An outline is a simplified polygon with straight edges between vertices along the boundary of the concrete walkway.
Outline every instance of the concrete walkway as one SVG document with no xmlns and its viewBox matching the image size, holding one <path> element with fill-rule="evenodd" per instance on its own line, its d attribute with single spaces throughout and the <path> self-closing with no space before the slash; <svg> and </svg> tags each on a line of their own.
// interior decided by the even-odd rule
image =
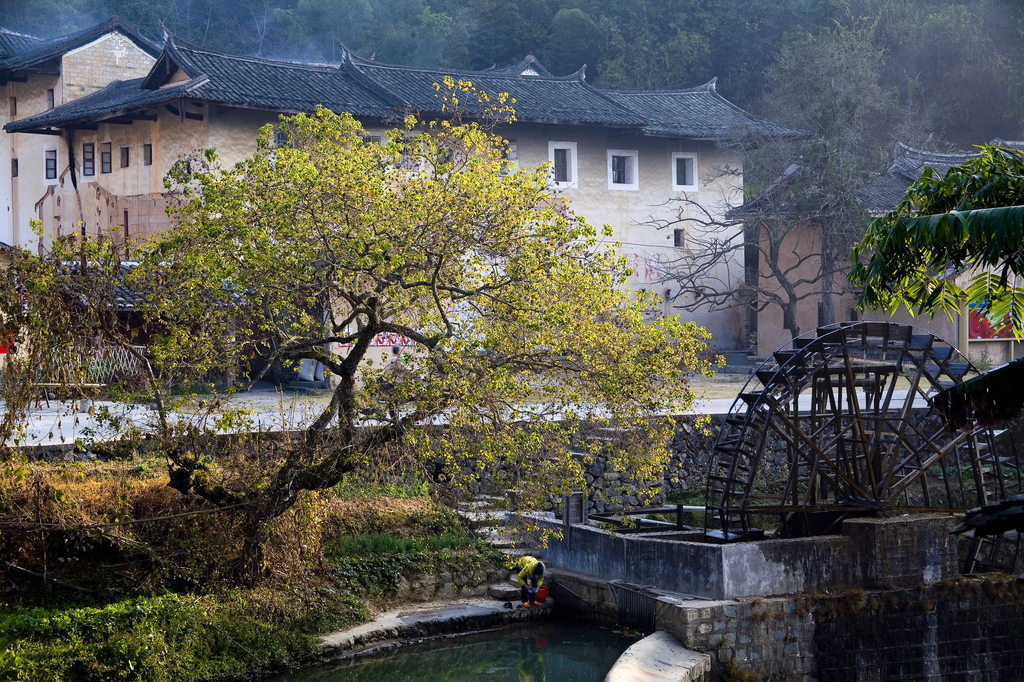
<svg viewBox="0 0 1024 682">
<path fill-rule="evenodd" d="M 658 631 L 630 646 L 618 659 L 605 678 L 605 682 L 699 682 L 710 678 L 712 667 L 710 655 L 699 653 L 686 649 L 670 633 Z"/>
<path fill-rule="evenodd" d="M 423 603 L 414 607 L 385 612 L 368 623 L 324 636 L 321 641 L 321 653 L 325 661 L 349 656 L 364 651 L 368 648 L 449 634 L 463 633 L 506 626 L 516 623 L 545 620 L 551 616 L 554 602 L 549 598 L 545 603 L 526 609 L 520 608 L 506 609 L 500 601 L 484 598 L 473 598 L 452 601 Z"/>
<path fill-rule="evenodd" d="M 16 445 L 25 446 L 72 446 L 79 442 L 81 449 L 88 449 L 90 443 L 114 440 L 131 429 L 137 429 L 145 433 L 155 431 L 157 415 L 149 406 L 105 401 L 91 403 L 92 411 L 79 409 L 78 403 L 70 401 L 33 401 L 24 435 Z M 197 395 L 178 411 L 170 413 L 169 420 L 178 423 L 191 423 L 201 430 L 206 426 L 215 430 L 215 423 L 220 411 L 203 416 L 198 406 L 199 401 L 223 400 L 226 406 L 247 411 L 247 417 L 233 424 L 232 431 L 266 431 L 299 430 L 311 424 L 329 402 L 330 392 L 288 388 L 280 393 L 271 383 L 259 382 L 248 392 L 238 393 L 231 397 L 206 395 Z M 692 409 L 685 413 L 689 415 L 703 414 L 710 415 L 728 414 L 736 399 L 731 397 L 697 401 Z M 898 404 L 905 399 L 906 391 L 895 391 L 893 403 Z M 802 395 L 800 401 L 801 408 L 807 410 L 810 406 L 810 395 Z M 927 402 L 917 396 L 914 407 L 927 407 Z M 443 423 L 443 418 L 437 417 L 435 423 Z M 0 402 L 0 414 L 6 408 Z"/>
</svg>

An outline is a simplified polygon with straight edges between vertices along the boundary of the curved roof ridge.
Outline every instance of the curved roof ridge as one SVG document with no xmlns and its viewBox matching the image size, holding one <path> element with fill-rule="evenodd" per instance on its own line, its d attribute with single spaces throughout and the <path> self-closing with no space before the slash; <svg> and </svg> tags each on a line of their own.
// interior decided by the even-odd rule
<svg viewBox="0 0 1024 682">
<path fill-rule="evenodd" d="M 965 151 L 953 152 L 937 152 L 913 147 L 901 141 L 896 142 L 897 147 L 902 149 L 904 154 L 916 154 L 929 157 L 951 158 L 955 158 L 967 156 L 976 156 L 978 152 Z"/>
<path fill-rule="evenodd" d="M 383 87 L 367 74 L 360 69 L 358 64 L 355 63 L 352 58 L 357 55 L 339 41 L 342 51 L 342 68 L 344 72 L 350 75 L 362 86 L 370 90 L 394 106 L 405 106 L 409 104 L 400 97 Z"/>
<path fill-rule="evenodd" d="M 523 71 L 527 69 L 532 69 L 536 72 L 535 76 L 554 77 L 533 54 L 527 54 L 518 62 L 501 67 L 495 65 L 481 71 L 492 73 L 503 73 L 519 75 L 523 75 Z"/>
<path fill-rule="evenodd" d="M 40 42 L 47 40 L 47 39 L 37 37 L 30 34 L 20 32 L 4 27 L 0 27 L 0 33 L 3 33 L 23 38 L 28 38 Z"/>
<path fill-rule="evenodd" d="M 586 67 L 566 76 L 541 75 L 535 76 L 526 76 L 494 70 L 468 70 L 436 66 L 417 66 L 398 64 L 366 59 L 358 56 L 351 50 L 345 47 L 345 51 L 349 56 L 352 64 L 356 66 L 364 66 L 422 72 L 441 72 L 453 75 L 465 75 L 469 76 L 478 75 L 485 76 L 489 78 L 502 78 L 512 80 L 521 80 L 525 79 L 564 82 L 569 81 L 580 80 L 579 75 Z"/>
<path fill-rule="evenodd" d="M 598 90 L 604 93 L 634 95 L 654 94 L 661 95 L 692 94 L 704 92 L 710 92 L 716 94 L 725 101 L 728 101 L 717 92 L 716 84 L 719 77 L 715 76 L 706 83 L 696 86 L 679 90 L 622 90 L 600 89 Z"/>
<path fill-rule="evenodd" d="M 176 35 L 169 36 L 176 50 L 180 55 L 180 50 L 189 50 L 234 60 L 278 66 L 306 69 L 315 69 L 330 72 L 336 72 L 340 70 L 342 64 L 334 65 L 316 64 L 290 60 L 273 59 L 248 55 L 241 55 L 229 53 L 187 42 Z"/>
<path fill-rule="evenodd" d="M 139 47 L 155 58 L 161 54 L 160 46 L 144 37 L 119 17 L 115 15 L 100 24 L 75 32 L 44 40 L 38 45 L 13 57 L 0 62 L 0 68 L 7 70 L 14 70 L 27 67 L 52 58 L 87 44 L 114 30 L 123 34 Z"/>
</svg>

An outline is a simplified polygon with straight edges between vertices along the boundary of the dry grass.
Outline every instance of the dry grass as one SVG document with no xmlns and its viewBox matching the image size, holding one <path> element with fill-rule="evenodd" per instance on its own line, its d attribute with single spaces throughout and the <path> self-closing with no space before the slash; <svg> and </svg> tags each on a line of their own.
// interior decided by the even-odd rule
<svg viewBox="0 0 1024 682">
<path fill-rule="evenodd" d="M 690 378 L 690 387 L 694 392 L 698 400 L 727 399 L 735 399 L 750 377 L 746 375 L 729 374 L 719 373 L 712 377 L 695 376 Z"/>
</svg>

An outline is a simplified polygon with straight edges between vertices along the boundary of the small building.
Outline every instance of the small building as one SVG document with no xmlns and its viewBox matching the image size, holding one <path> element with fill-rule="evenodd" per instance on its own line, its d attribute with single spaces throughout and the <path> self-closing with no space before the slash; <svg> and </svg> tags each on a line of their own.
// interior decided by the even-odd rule
<svg viewBox="0 0 1024 682">
<path fill-rule="evenodd" d="M 756 352 L 764 357 L 790 342 L 793 336 L 791 326 L 795 326 L 800 333 L 811 332 L 821 323 L 821 227 L 804 212 L 790 210 L 788 190 L 803 169 L 794 163 L 763 193 L 729 212 L 730 219 L 744 221 L 748 227 L 756 227 L 761 254 L 778 253 L 778 268 L 792 286 L 792 295 L 783 285 L 765 257 L 747 264 L 757 268 L 760 294 L 760 311 L 748 313 L 748 326 L 756 340 Z M 897 142 L 893 159 L 882 172 L 872 175 L 855 193 L 871 220 L 893 210 L 909 188 L 928 166 L 941 176 L 950 168 L 977 156 L 977 152 L 939 153 L 914 148 Z M 931 319 L 911 316 L 902 308 L 892 321 L 924 327 L 962 349 L 970 336 L 972 344 L 971 356 L 977 361 L 982 351 L 994 365 L 1021 354 L 1009 340 L 993 336 L 977 313 L 971 313 L 969 320 L 950 319 L 940 313 Z M 863 319 L 890 321 L 884 313 L 860 313 L 855 310 L 857 295 L 847 283 L 848 261 L 837 262 L 832 295 L 836 321 Z M 793 301 L 791 319 L 787 320 L 782 306 L 766 301 L 770 297 Z M 996 139 L 991 143 L 1018 148 L 1024 144 Z"/>
<path fill-rule="evenodd" d="M 686 239 L 655 224 L 676 212 L 669 200 L 686 196 L 717 216 L 742 201 L 742 159 L 719 142 L 744 135 L 787 136 L 801 132 L 741 111 L 718 94 L 714 80 L 694 88 L 670 92 L 615 92 L 595 89 L 585 81 L 585 67 L 568 76 L 554 77 L 533 56 L 507 67 L 474 72 L 384 64 L 344 51 L 341 63 L 316 64 L 269 60 L 215 52 L 165 34 L 160 50 L 114 19 L 85 32 L 37 44 L 26 36 L 0 64 L 0 81 L 20 107 L 3 121 L 7 139 L 12 140 L 11 178 L 1 177 L 8 216 L 0 224 L 0 241 L 43 249 L 56 237 L 75 229 L 89 235 L 111 230 L 133 239 L 154 234 L 169 227 L 162 177 L 179 157 L 213 146 L 226 165 L 254 153 L 257 129 L 284 114 L 312 111 L 318 104 L 357 117 L 371 136 L 382 135 L 404 112 L 415 111 L 428 118 L 445 116 L 435 86 L 447 76 L 470 81 L 477 90 L 492 94 L 506 92 L 515 98 L 516 121 L 497 130 L 510 142 L 510 160 L 522 167 L 551 163 L 551 185 L 594 225 L 610 225 L 633 271 L 628 285 L 664 296 L 664 314 L 670 314 L 671 282 L 664 281 L 663 264 L 672 261 Z M 742 342 L 743 316 L 738 310 L 725 313 L 695 312 L 687 316 L 710 329 L 717 348 L 732 349 Z M 39 218 L 45 227 L 40 241 L 28 230 L 29 218 Z"/>
</svg>

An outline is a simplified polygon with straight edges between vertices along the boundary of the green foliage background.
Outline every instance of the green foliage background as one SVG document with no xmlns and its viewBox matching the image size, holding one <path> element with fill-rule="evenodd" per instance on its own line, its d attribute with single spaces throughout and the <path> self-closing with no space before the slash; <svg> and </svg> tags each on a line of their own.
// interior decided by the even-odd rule
<svg viewBox="0 0 1024 682">
<path fill-rule="evenodd" d="M 607 88 L 638 89 L 691 87 L 718 76 L 720 92 L 742 106 L 756 109 L 769 87 L 766 72 L 794 36 L 822 33 L 839 25 L 852 30 L 869 29 L 874 46 L 883 53 L 878 68 L 882 83 L 898 90 L 905 106 L 919 108 L 932 122 L 930 146 L 978 144 L 994 137 L 1019 138 L 1024 106 L 1019 94 L 1024 76 L 1024 6 L 1012 0 L 222 0 L 3 0 L 0 4 L 0 25 L 44 37 L 83 28 L 117 13 L 152 38 L 159 39 L 158 21 L 187 41 L 224 51 L 269 57 L 339 60 L 339 41 L 363 56 L 396 63 L 479 69 L 516 62 L 526 54 L 534 54 L 556 75 L 571 73 L 586 63 L 588 83 Z"/>
</svg>

